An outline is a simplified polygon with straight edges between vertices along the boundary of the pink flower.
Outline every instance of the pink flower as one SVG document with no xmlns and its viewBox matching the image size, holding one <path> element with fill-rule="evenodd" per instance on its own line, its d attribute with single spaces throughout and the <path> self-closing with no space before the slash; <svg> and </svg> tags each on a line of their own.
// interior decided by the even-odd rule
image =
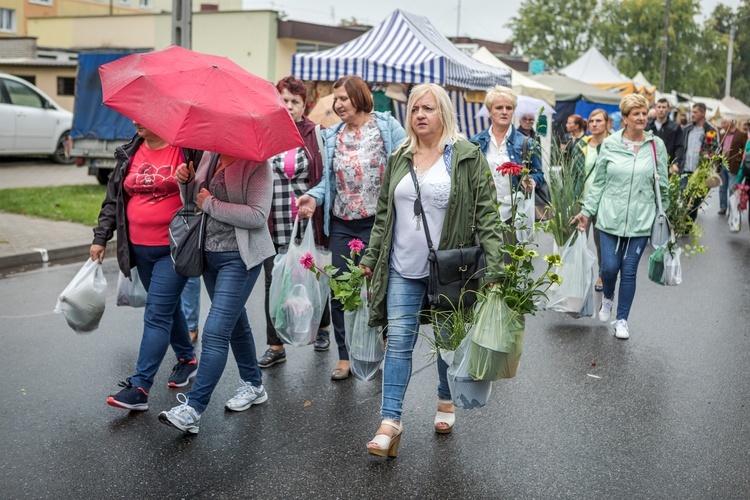
<svg viewBox="0 0 750 500">
<path fill-rule="evenodd" d="M 300 262 L 303 266 L 305 269 L 309 269 L 314 266 L 314 261 L 312 256 L 310 253 L 306 253 L 300 258 Z"/>
<path fill-rule="evenodd" d="M 513 162 L 505 162 L 496 168 L 496 171 L 504 175 L 509 175 L 516 176 L 521 174 L 523 169 L 522 166 Z"/>
<path fill-rule="evenodd" d="M 359 239 L 356 239 L 356 238 L 349 241 L 348 244 L 349 247 L 351 252 L 354 253 L 359 254 L 365 247 L 364 243 Z"/>
</svg>

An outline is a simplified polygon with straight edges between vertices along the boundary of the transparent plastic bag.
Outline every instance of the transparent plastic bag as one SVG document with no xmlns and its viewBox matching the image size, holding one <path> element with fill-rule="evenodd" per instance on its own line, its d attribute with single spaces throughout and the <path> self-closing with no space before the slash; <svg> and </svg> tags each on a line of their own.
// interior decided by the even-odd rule
<svg viewBox="0 0 750 500">
<path fill-rule="evenodd" d="M 475 381 L 491 381 L 507 378 L 513 378 L 517 373 L 523 348 L 523 341 L 525 330 L 525 317 L 512 311 L 505 303 L 499 293 L 491 290 L 476 315 L 472 331 L 472 340 L 469 347 L 467 372 Z"/>
<path fill-rule="evenodd" d="M 316 266 L 321 269 L 331 262 L 330 252 L 319 249 L 315 246 L 312 221 L 309 221 L 300 245 L 292 240 L 286 252 L 275 257 L 271 285 L 269 292 L 269 309 L 274 328 L 282 342 L 296 346 L 302 346 L 314 343 L 330 290 L 325 275 L 318 280 L 313 272 L 305 268 L 300 262 L 301 257 L 308 253 L 312 256 Z M 296 236 L 299 225 L 299 217 L 295 221 L 292 234 Z M 307 329 L 301 325 L 302 321 L 309 321 Z M 304 291 L 304 300 L 301 298 Z"/>
<path fill-rule="evenodd" d="M 663 272 L 662 283 L 667 286 L 676 286 L 682 283 L 682 274 L 680 258 L 681 252 L 681 248 L 677 247 L 674 251 L 674 255 L 671 254 L 666 248 L 663 253 L 663 265 L 664 269 Z"/>
<path fill-rule="evenodd" d="M 363 286 L 360 294 L 362 301 L 362 306 L 355 311 L 345 311 L 344 314 L 346 346 L 349 354 L 351 372 L 357 378 L 364 381 L 372 380 L 376 375 L 385 354 L 383 341 L 380 327 L 372 327 L 368 325 L 370 316 L 367 295 L 367 287 Z"/>
<path fill-rule="evenodd" d="M 515 221 L 516 237 L 519 242 L 527 242 L 532 240 L 534 233 L 534 228 L 536 213 L 534 190 L 527 198 L 522 192 L 516 196 L 516 217 Z"/>
<path fill-rule="evenodd" d="M 473 330 L 468 333 L 454 353 L 452 364 L 448 367 L 447 374 L 448 384 L 454 404 L 459 408 L 466 409 L 470 409 L 479 408 L 485 406 L 491 394 L 491 381 L 476 381 L 469 375 L 468 371 L 469 357 L 468 352 L 472 337 Z"/>
<path fill-rule="evenodd" d="M 741 213 L 739 209 L 740 197 L 740 193 L 736 190 L 729 198 L 727 219 L 729 227 L 730 232 L 735 233 L 739 232 L 741 229 Z"/>
<path fill-rule="evenodd" d="M 127 306 L 137 308 L 144 307 L 146 302 L 146 297 L 147 293 L 139 277 L 137 268 L 131 269 L 131 277 L 129 280 L 120 270 L 118 282 L 116 306 Z"/>
<path fill-rule="evenodd" d="M 99 262 L 89 259 L 84 265 L 59 296 L 55 307 L 54 312 L 64 316 L 69 326 L 78 333 L 84 333 L 93 331 L 97 329 L 106 306 L 107 282 Z"/>
<path fill-rule="evenodd" d="M 664 256 L 666 252 L 664 246 L 657 248 L 650 256 L 648 264 L 648 276 L 650 281 L 660 285 L 664 285 Z"/>
<path fill-rule="evenodd" d="M 589 245 L 589 236 L 584 232 L 574 231 L 560 251 L 562 264 L 557 273 L 562 277 L 562 285 L 552 284 L 547 292 L 548 301 L 545 309 L 561 312 L 571 313 L 580 317 L 585 311 L 583 306 L 587 305 L 590 310 L 593 306 L 593 300 L 594 284 L 596 280 L 596 255 Z"/>
</svg>

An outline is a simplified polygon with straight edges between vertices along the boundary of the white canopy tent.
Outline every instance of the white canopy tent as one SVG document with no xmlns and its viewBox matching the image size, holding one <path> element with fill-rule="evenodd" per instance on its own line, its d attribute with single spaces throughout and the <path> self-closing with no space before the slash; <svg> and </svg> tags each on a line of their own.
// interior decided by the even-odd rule
<svg viewBox="0 0 750 500">
<path fill-rule="evenodd" d="M 592 47 L 578 59 L 572 63 L 559 70 L 560 73 L 571 78 L 591 84 L 618 94 L 632 93 L 636 91 L 635 85 L 632 80 L 621 74 L 618 69 L 607 60 L 595 47 Z"/>
<path fill-rule="evenodd" d="M 480 47 L 471 57 L 487 65 L 511 71 L 512 88 L 517 94 L 534 98 L 543 101 L 548 105 L 549 109 L 554 109 L 556 102 L 554 89 L 534 80 L 520 72 L 512 68 L 493 55 L 486 47 Z"/>
</svg>

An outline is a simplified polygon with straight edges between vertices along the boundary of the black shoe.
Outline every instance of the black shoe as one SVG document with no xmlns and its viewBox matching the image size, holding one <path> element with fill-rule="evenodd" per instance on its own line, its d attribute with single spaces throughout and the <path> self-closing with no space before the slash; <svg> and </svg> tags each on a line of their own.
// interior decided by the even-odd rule
<svg viewBox="0 0 750 500">
<path fill-rule="evenodd" d="M 174 388 L 183 387 L 189 384 L 191 379 L 196 376 L 198 368 L 198 362 L 196 357 L 191 360 L 185 361 L 184 358 L 180 358 L 174 367 L 171 375 L 168 381 L 168 386 Z"/>
<path fill-rule="evenodd" d="M 108 397 L 107 402 L 110 406 L 131 410 L 140 411 L 144 411 L 148 409 L 148 394 L 143 388 L 134 386 L 130 381 L 130 377 L 117 385 L 124 388 L 117 393 Z"/>
<path fill-rule="evenodd" d="M 330 346 L 329 331 L 323 329 L 319 329 L 314 346 L 314 350 L 322 352 L 328 350 Z"/>
<path fill-rule="evenodd" d="M 725 209 L 720 209 L 718 212 L 719 215 L 725 215 L 727 212 L 727 210 Z"/>
<path fill-rule="evenodd" d="M 284 351 L 277 351 L 273 349 L 268 348 L 263 357 L 258 360 L 258 366 L 261 368 L 267 368 L 272 366 L 278 363 L 286 362 L 286 355 Z"/>
</svg>

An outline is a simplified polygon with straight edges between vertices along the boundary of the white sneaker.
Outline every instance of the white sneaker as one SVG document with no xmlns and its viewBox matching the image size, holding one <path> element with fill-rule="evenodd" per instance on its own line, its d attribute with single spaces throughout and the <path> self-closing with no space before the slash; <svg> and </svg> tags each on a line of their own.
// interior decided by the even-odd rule
<svg viewBox="0 0 750 500">
<path fill-rule="evenodd" d="M 614 322 L 615 332 L 615 337 L 619 339 L 629 339 L 629 333 L 627 321 L 623 319 L 619 319 Z"/>
<path fill-rule="evenodd" d="M 228 400 L 225 405 L 225 409 L 237 412 L 245 411 L 253 405 L 263 403 L 268 400 L 268 396 L 263 386 L 255 387 L 241 380 L 242 385 L 237 390 L 235 396 Z"/>
<path fill-rule="evenodd" d="M 200 415 L 195 409 L 188 405 L 188 399 L 185 395 L 180 393 L 176 397 L 182 404 L 173 408 L 168 411 L 161 412 L 158 417 L 159 421 L 167 425 L 187 433 L 195 434 L 199 433 Z"/>
<path fill-rule="evenodd" d="M 614 301 L 603 296 L 602 300 L 602 304 L 600 310 L 598 314 L 599 320 L 602 322 L 608 322 L 610 319 L 611 313 L 614 305 Z"/>
</svg>

